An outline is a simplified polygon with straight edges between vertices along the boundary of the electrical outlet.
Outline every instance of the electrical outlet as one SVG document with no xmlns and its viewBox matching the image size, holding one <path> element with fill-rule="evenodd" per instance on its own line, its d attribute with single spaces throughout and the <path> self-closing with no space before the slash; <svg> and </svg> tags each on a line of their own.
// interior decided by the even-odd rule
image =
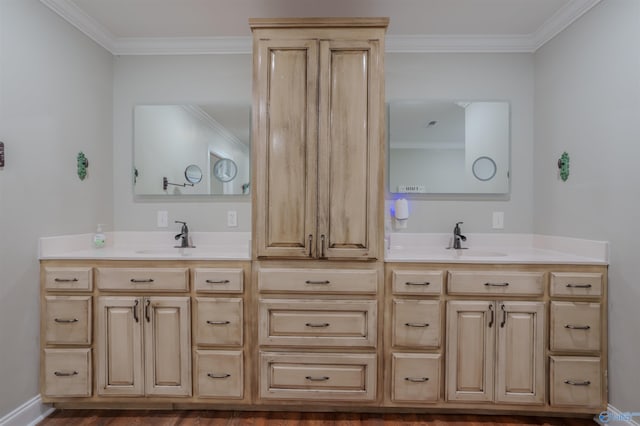
<svg viewBox="0 0 640 426">
<path fill-rule="evenodd" d="M 236 227 L 238 226 L 237 219 L 237 211 L 232 210 L 227 212 L 227 226 L 230 227 Z"/>
<path fill-rule="evenodd" d="M 493 229 L 504 229 L 504 212 L 493 212 L 493 216 L 492 221 Z"/>
<path fill-rule="evenodd" d="M 157 227 L 160 228 L 167 228 L 168 226 L 168 211 L 164 210 L 159 210 L 161 211 L 157 211 Z"/>
</svg>

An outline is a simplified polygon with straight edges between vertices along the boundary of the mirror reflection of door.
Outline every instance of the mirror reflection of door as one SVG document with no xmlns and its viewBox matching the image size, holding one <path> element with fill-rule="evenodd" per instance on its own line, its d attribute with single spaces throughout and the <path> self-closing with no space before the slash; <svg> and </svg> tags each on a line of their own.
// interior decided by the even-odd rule
<svg viewBox="0 0 640 426">
<path fill-rule="evenodd" d="M 221 158 L 214 153 L 209 151 L 209 166 L 210 194 L 223 194 L 223 182 L 216 178 L 213 170 L 215 165 Z"/>
</svg>

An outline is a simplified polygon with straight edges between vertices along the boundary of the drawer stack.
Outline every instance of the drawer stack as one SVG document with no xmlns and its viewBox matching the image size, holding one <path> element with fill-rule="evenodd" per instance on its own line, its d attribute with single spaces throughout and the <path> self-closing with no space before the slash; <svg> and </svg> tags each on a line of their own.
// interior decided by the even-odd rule
<svg viewBox="0 0 640 426">
<path fill-rule="evenodd" d="M 389 282 L 391 296 L 387 298 L 387 317 L 392 324 L 386 327 L 388 335 L 385 339 L 389 348 L 386 352 L 390 354 L 385 368 L 389 390 L 385 393 L 392 405 L 412 404 L 432 404 L 440 400 L 442 357 L 441 349 L 443 342 L 442 324 L 443 308 L 440 298 L 443 288 L 444 270 L 417 270 L 396 268 L 388 270 L 387 284 Z"/>
<path fill-rule="evenodd" d="M 43 291 L 41 325 L 41 346 L 43 350 L 43 364 L 41 381 L 45 397 L 90 397 L 92 393 L 92 306 L 93 272 L 92 267 L 48 266 L 42 268 Z"/>
<path fill-rule="evenodd" d="M 194 396 L 205 399 L 215 398 L 220 399 L 242 400 L 248 392 L 245 392 L 245 356 L 243 348 L 245 340 L 244 321 L 245 304 L 243 299 L 244 287 L 244 272 L 242 268 L 202 268 L 192 268 L 192 278 L 196 294 L 194 306 L 193 330 L 194 342 Z"/>
<path fill-rule="evenodd" d="M 552 406 L 563 407 L 599 407 L 606 398 L 606 383 L 602 383 L 607 364 L 603 352 L 606 348 L 606 326 L 605 277 L 599 273 L 552 272 L 550 284 L 550 402 Z"/>
<path fill-rule="evenodd" d="M 378 290 L 381 279 L 376 265 L 369 267 L 342 265 L 338 268 L 328 265 L 304 267 L 293 267 L 290 263 L 280 264 L 262 262 L 254 266 L 259 295 L 258 300 L 258 390 L 260 399 L 273 402 L 289 400 L 322 401 L 373 401 L 377 400 L 378 340 Z"/>
</svg>

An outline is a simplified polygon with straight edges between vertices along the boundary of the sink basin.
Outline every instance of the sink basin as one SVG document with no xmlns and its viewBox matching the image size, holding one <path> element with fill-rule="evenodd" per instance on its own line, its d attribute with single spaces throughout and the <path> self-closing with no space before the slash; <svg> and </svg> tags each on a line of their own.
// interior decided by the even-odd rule
<svg viewBox="0 0 640 426">
<path fill-rule="evenodd" d="M 193 253 L 194 248 L 160 248 L 156 249 L 147 249 L 137 250 L 134 252 L 138 254 L 159 255 L 173 255 L 188 256 Z"/>
<path fill-rule="evenodd" d="M 478 258 L 485 257 L 503 257 L 508 255 L 505 253 L 494 251 L 474 249 L 460 249 L 458 250 L 451 250 L 452 254 L 459 257 L 474 257 Z"/>
</svg>

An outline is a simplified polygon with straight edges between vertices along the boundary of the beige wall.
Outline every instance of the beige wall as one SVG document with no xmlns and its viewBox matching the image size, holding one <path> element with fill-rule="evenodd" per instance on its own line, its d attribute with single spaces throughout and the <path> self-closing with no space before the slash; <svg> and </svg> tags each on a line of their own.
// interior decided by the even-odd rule
<svg viewBox="0 0 640 426">
<path fill-rule="evenodd" d="M 38 394 L 39 342 L 39 267 L 37 257 L 38 238 L 42 236 L 93 232 L 96 223 L 112 224 L 112 56 L 61 19 L 37 0 L 1 0 L 0 5 L 0 140 L 5 141 L 6 166 L 0 169 L 0 418 Z M 83 150 L 90 162 L 87 179 L 81 182 L 76 175 L 76 154 Z"/>
<path fill-rule="evenodd" d="M 537 233 L 606 240 L 610 241 L 611 258 L 609 278 L 609 377 L 610 403 L 621 411 L 638 411 L 640 405 L 638 355 L 640 351 L 640 316 L 637 311 L 640 298 L 638 251 L 638 237 L 640 233 L 640 186 L 637 174 L 640 155 L 640 2 L 635 0 L 602 1 L 587 14 L 537 52 L 535 56 L 536 99 L 534 229 Z M 559 179 L 556 162 L 564 150 L 570 154 L 570 177 L 565 183 Z"/>
</svg>

